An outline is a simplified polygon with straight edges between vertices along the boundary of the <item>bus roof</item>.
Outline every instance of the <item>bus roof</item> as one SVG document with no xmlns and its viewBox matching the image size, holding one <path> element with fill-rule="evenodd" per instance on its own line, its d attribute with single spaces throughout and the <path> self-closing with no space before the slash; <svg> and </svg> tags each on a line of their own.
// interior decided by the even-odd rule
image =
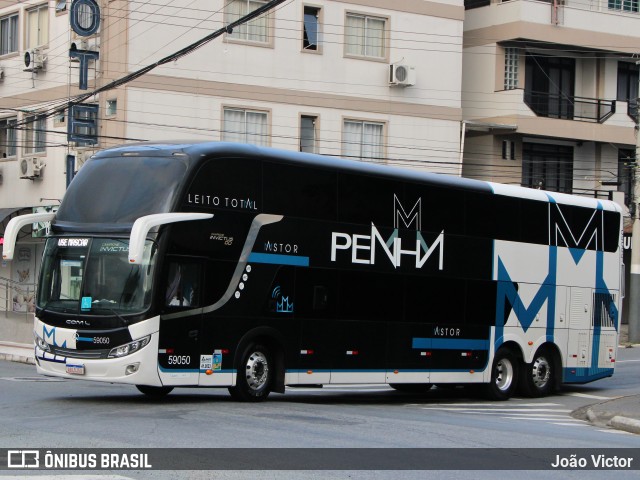
<svg viewBox="0 0 640 480">
<path fill-rule="evenodd" d="M 185 141 L 173 141 L 169 142 L 146 142 L 124 145 L 101 151 L 91 158 L 123 156 L 186 156 L 195 168 L 200 161 L 213 155 L 228 156 L 259 157 L 263 159 L 283 163 L 302 164 L 320 168 L 329 168 L 379 177 L 385 177 L 424 184 L 464 190 L 491 193 L 502 196 L 527 199 L 559 204 L 621 212 L 621 208 L 616 202 L 529 188 L 513 185 L 509 185 L 464 178 L 451 175 L 428 172 L 419 169 L 405 168 L 322 155 L 237 143 L 205 141 L 201 142 Z"/>
</svg>

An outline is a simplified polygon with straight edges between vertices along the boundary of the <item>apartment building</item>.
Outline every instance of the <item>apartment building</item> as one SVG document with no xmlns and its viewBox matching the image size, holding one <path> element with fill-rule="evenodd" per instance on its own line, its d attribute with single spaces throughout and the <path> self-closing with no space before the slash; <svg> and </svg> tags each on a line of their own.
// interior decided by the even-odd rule
<svg viewBox="0 0 640 480">
<path fill-rule="evenodd" d="M 629 205 L 632 163 L 636 155 L 634 129 L 637 115 L 638 65 L 640 50 L 640 19 L 637 0 L 550 0 L 466 0 L 465 10 L 462 98 L 466 131 L 463 176 L 575 194 L 603 197 L 613 190 L 624 192 L 624 202 Z"/>
<path fill-rule="evenodd" d="M 196 0 L 191 2 L 102 0 L 0 1 L 0 235 L 11 216 L 41 208 L 54 209 L 63 196 L 68 181 L 91 152 L 126 142 L 171 139 L 245 142 L 454 174 L 461 174 L 460 142 L 463 20 L 465 11 L 462 0 L 405 0 L 393 3 L 380 0 L 291 0 L 280 3 L 266 14 L 232 29 L 221 28 L 268 3 L 264 0 Z M 43 226 L 19 238 L 17 259 L 0 265 L 0 276 L 15 285 L 34 283 L 42 248 Z M 15 309 L 33 309 L 33 303 L 16 294 L 9 300 Z M 221 34 L 197 48 L 189 46 L 215 32 Z M 64 108 L 71 101 L 74 109 Z M 170 56 L 183 50 L 184 55 Z"/>
</svg>

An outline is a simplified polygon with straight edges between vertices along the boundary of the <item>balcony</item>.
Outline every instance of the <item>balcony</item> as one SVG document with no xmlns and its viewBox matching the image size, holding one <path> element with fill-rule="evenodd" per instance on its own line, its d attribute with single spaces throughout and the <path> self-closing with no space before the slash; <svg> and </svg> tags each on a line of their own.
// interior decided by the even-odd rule
<svg viewBox="0 0 640 480">
<path fill-rule="evenodd" d="M 609 117 L 615 113 L 616 104 L 616 100 L 605 100 L 594 98 L 571 96 L 546 92 L 524 91 L 524 102 L 537 116 L 595 123 L 604 123 Z"/>
</svg>

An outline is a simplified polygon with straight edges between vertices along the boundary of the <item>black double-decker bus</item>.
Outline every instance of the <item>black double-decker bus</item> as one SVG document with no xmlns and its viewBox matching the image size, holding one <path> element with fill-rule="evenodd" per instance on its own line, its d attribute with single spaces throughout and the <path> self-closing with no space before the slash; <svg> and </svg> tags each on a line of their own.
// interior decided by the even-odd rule
<svg viewBox="0 0 640 480">
<path fill-rule="evenodd" d="M 615 203 L 321 156 L 230 143 L 151 143 L 124 146 L 99 152 L 85 164 L 71 184 L 56 214 L 17 217 L 7 229 L 4 254 L 10 260 L 18 229 L 36 220 L 52 220 L 39 279 L 35 325 L 37 371 L 48 375 L 136 385 L 144 394 L 162 396 L 176 387 L 227 387 L 235 399 L 248 401 L 263 400 L 271 391 L 283 393 L 286 386 L 367 383 L 387 384 L 399 390 L 426 390 L 432 383 L 480 384 L 492 398 L 508 399 L 518 386 L 528 395 L 546 395 L 562 382 L 586 382 L 613 374 L 620 303 L 620 259 L 621 211 Z"/>
</svg>

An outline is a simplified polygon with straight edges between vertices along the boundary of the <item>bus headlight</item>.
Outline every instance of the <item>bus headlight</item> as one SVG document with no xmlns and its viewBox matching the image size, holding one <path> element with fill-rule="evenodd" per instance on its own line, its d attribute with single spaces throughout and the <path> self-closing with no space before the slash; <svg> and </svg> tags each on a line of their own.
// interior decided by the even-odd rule
<svg viewBox="0 0 640 480">
<path fill-rule="evenodd" d="M 36 346 L 40 349 L 45 352 L 50 352 L 50 348 L 48 344 L 38 335 L 34 333 L 35 340 Z"/>
<path fill-rule="evenodd" d="M 142 338 L 120 346 L 112 349 L 109 354 L 109 358 L 118 358 L 126 356 L 131 354 L 141 349 L 147 345 L 150 341 L 151 335 Z"/>
</svg>

